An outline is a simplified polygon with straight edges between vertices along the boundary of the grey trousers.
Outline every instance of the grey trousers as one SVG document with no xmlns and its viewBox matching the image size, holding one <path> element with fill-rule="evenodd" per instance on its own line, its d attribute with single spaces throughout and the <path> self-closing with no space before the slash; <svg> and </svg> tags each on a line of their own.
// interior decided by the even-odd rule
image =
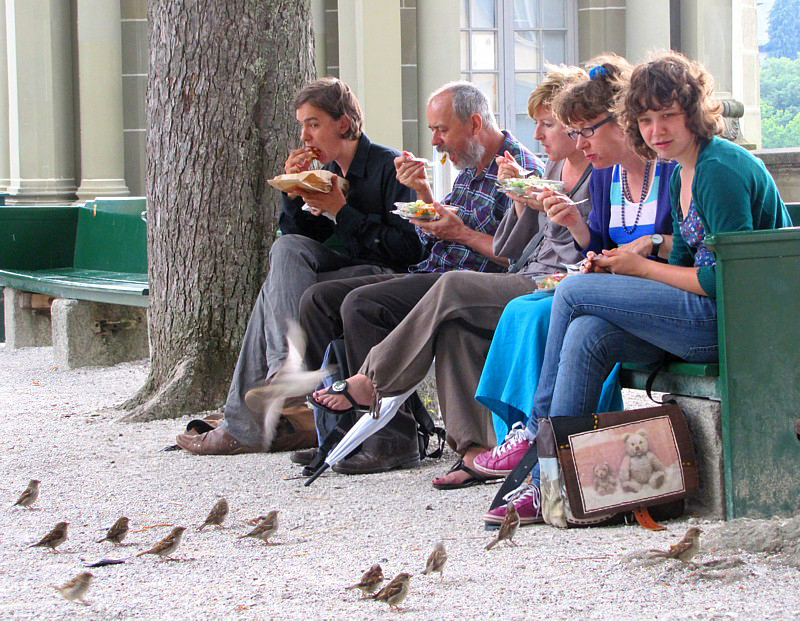
<svg viewBox="0 0 800 621">
<path fill-rule="evenodd" d="M 515 298 L 535 291 L 535 283 L 532 279 L 515 274 L 490 274 L 466 271 L 457 271 L 443 274 L 392 332 L 370 351 L 360 371 L 368 376 L 381 394 L 390 396 L 403 393 L 423 380 L 434 361 L 438 395 L 445 422 L 448 445 L 462 455 L 470 446 L 490 447 L 496 444 L 492 421 L 488 410 L 475 401 L 474 397 L 494 331 L 505 306 Z"/>
<path fill-rule="evenodd" d="M 284 235 L 276 240 L 271 247 L 269 273 L 260 291 L 247 327 L 239 357 L 234 372 L 225 406 L 223 428 L 244 445 L 259 446 L 262 438 L 260 419 L 245 406 L 244 397 L 248 390 L 269 377 L 278 370 L 287 353 L 286 334 L 289 319 L 298 321 L 300 298 L 307 289 L 318 282 L 371 274 L 391 273 L 390 269 L 372 265 L 354 265 L 351 259 L 333 251 L 321 243 L 301 235 Z"/>
</svg>

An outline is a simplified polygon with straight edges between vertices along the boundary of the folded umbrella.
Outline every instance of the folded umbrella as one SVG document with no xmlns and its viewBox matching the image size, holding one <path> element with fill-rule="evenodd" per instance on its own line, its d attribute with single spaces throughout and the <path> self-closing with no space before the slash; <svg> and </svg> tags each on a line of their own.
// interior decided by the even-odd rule
<svg viewBox="0 0 800 621">
<path fill-rule="evenodd" d="M 305 481 L 304 485 L 308 486 L 312 483 L 326 470 L 348 456 L 351 452 L 368 438 L 388 424 L 408 397 L 416 390 L 416 385 L 406 392 L 399 395 L 382 399 L 379 411 L 375 413 L 368 413 L 361 416 L 337 445 L 328 454 L 324 462 L 316 472 Z"/>
</svg>

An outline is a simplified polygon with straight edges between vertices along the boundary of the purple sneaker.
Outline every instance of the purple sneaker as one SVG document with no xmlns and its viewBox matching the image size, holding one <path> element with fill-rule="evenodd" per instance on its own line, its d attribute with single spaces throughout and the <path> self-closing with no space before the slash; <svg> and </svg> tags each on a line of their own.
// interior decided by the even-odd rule
<svg viewBox="0 0 800 621">
<path fill-rule="evenodd" d="M 541 499 L 539 487 L 535 484 L 531 483 L 524 483 L 520 486 L 503 497 L 506 502 L 512 501 L 520 517 L 520 525 L 527 525 L 537 523 L 543 523 L 541 508 Z M 506 514 L 506 503 L 485 513 L 483 517 L 485 523 L 489 524 L 500 525 Z"/>
<path fill-rule="evenodd" d="M 519 422 L 514 424 L 501 445 L 477 455 L 474 460 L 474 469 L 480 473 L 489 476 L 507 476 L 512 471 L 529 449 L 533 442 L 528 440 L 525 426 Z"/>
</svg>

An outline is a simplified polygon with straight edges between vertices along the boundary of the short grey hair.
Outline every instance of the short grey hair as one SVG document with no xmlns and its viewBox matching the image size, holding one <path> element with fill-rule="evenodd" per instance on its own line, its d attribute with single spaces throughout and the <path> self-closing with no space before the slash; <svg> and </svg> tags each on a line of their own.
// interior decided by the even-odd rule
<svg viewBox="0 0 800 621">
<path fill-rule="evenodd" d="M 432 93 L 428 99 L 428 103 L 437 96 L 447 93 L 451 94 L 453 112 L 462 123 L 467 122 L 473 114 L 479 115 L 482 120 L 484 127 L 491 129 L 498 129 L 496 120 L 490 108 L 488 98 L 475 84 L 467 81 L 454 81 L 444 85 Z"/>
</svg>

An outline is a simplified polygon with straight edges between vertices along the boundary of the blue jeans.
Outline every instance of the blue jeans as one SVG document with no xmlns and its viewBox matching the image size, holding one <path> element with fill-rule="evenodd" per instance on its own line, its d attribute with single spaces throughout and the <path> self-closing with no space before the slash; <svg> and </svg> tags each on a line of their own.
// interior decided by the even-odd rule
<svg viewBox="0 0 800 621">
<path fill-rule="evenodd" d="M 538 428 L 538 419 L 544 417 L 591 415 L 597 403 L 604 379 L 616 362 L 652 363 L 661 360 L 665 352 L 691 362 L 714 362 L 718 360 L 717 311 L 715 300 L 654 281 L 629 276 L 605 274 L 588 274 L 569 277 L 560 283 L 555 295 L 543 365 L 530 420 L 527 425 L 534 434 Z"/>
</svg>

